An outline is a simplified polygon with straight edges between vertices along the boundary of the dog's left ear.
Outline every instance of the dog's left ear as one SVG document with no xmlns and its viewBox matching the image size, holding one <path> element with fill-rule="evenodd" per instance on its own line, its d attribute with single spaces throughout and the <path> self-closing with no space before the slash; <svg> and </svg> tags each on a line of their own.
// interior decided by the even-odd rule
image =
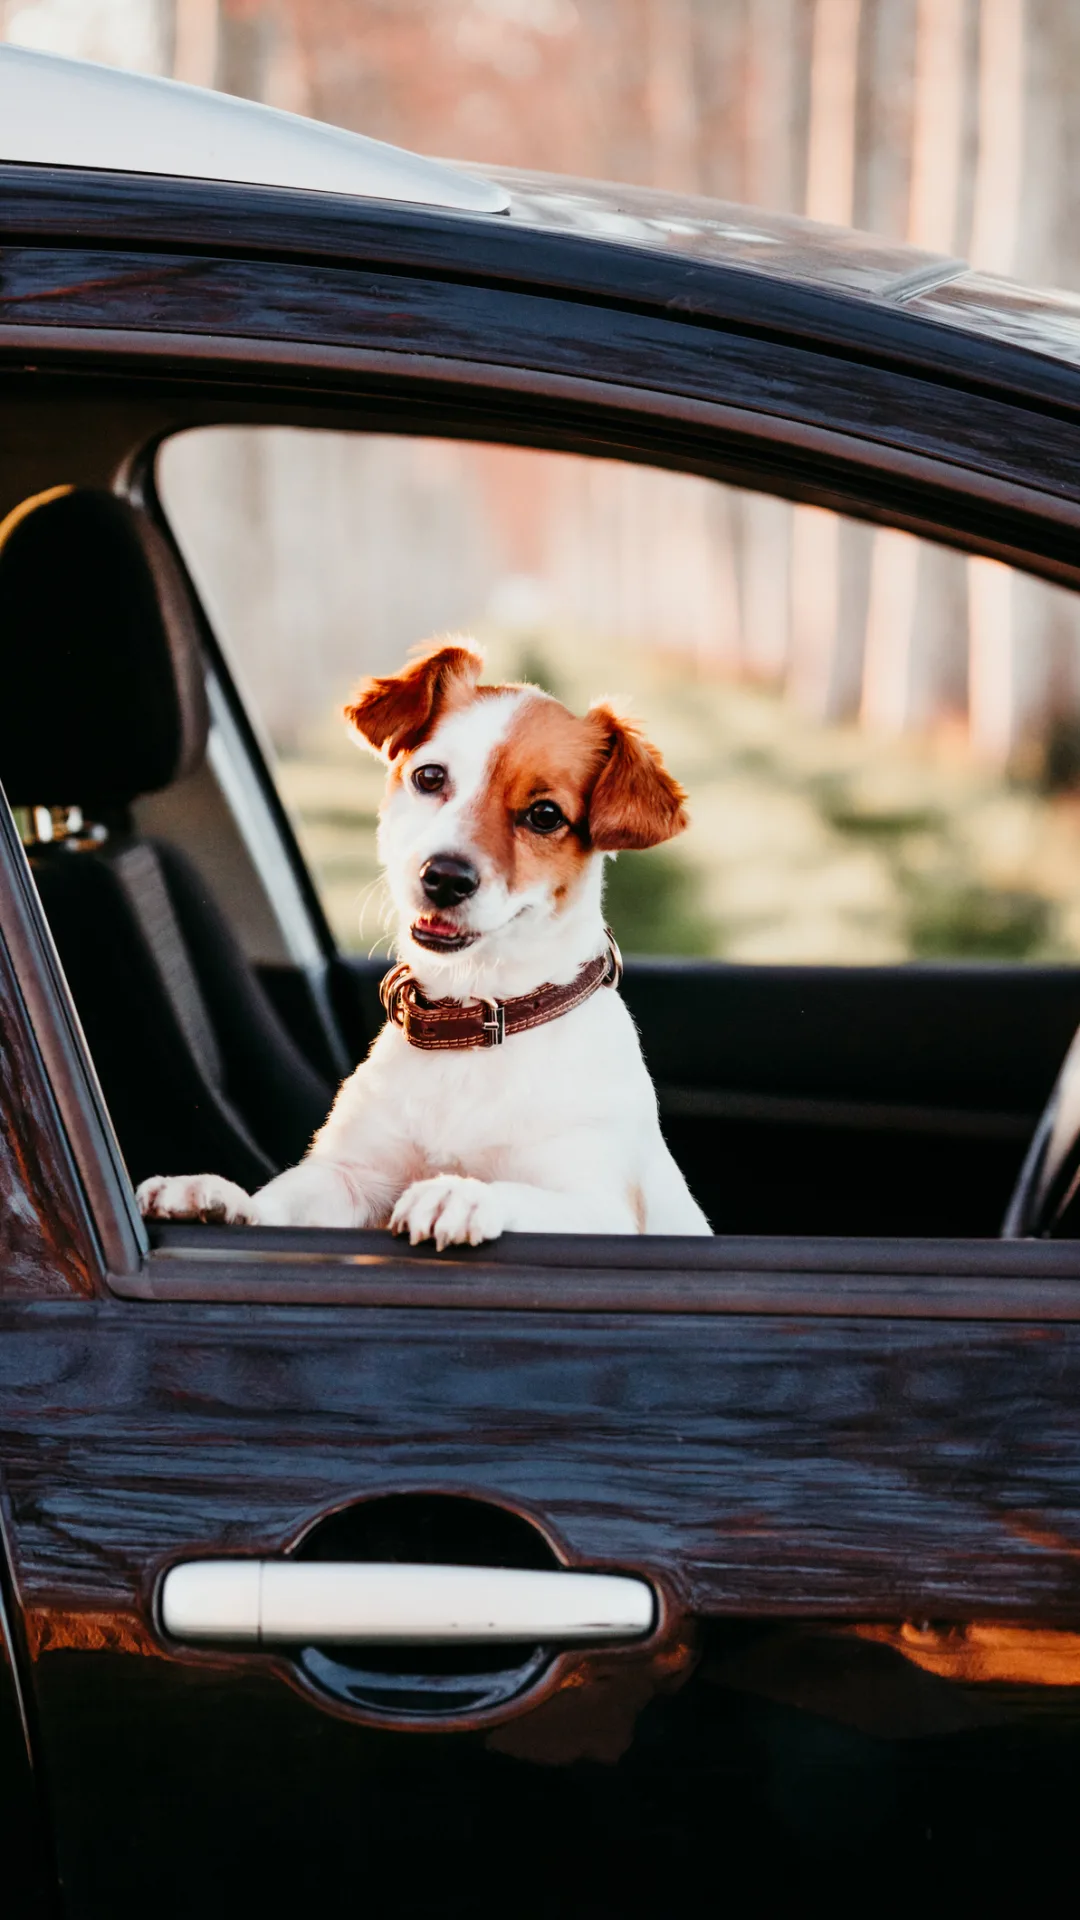
<svg viewBox="0 0 1080 1920">
<path fill-rule="evenodd" d="M 588 820 L 590 844 L 600 852 L 649 848 L 672 838 L 688 826 L 685 791 L 667 770 L 657 749 L 645 739 L 638 728 L 601 704 L 590 709 L 589 719 L 602 729 L 605 737 L 604 758 L 590 797 Z"/>
<path fill-rule="evenodd" d="M 389 761 L 421 744 L 431 733 L 445 709 L 468 698 L 478 682 L 483 668 L 483 656 L 462 645 L 443 645 L 427 651 L 395 675 L 371 678 L 361 683 L 352 702 L 344 708 L 344 716 L 370 746 Z"/>
</svg>

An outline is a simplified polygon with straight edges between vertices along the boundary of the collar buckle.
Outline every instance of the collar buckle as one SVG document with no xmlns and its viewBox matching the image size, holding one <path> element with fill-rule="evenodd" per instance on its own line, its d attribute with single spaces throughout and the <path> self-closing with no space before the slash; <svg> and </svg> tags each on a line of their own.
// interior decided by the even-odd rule
<svg viewBox="0 0 1080 1920">
<path fill-rule="evenodd" d="M 400 1028 L 405 1027 L 405 1007 L 404 1002 L 407 989 L 412 983 L 410 970 L 407 963 L 400 963 L 383 977 L 379 989 L 380 1000 L 390 1022 Z"/>
<path fill-rule="evenodd" d="M 500 1000 L 478 997 L 478 1004 L 486 1010 L 482 1028 L 484 1037 L 483 1044 L 485 1049 L 501 1046 L 505 1040 L 505 1009 Z"/>
<path fill-rule="evenodd" d="M 620 949 L 610 928 L 606 924 L 604 929 L 607 945 L 608 968 L 603 983 L 604 985 L 618 990 L 623 977 L 624 965 Z"/>
</svg>

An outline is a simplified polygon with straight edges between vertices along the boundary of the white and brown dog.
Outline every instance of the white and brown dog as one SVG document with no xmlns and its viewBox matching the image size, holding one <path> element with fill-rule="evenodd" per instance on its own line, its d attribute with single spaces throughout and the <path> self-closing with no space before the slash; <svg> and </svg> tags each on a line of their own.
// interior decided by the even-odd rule
<svg viewBox="0 0 1080 1920">
<path fill-rule="evenodd" d="M 630 1015 L 616 991 L 620 966 L 602 917 L 603 855 L 665 842 L 685 827 L 684 793 L 637 730 L 602 705 L 577 718 L 555 699 L 528 685 L 481 685 L 482 659 L 463 645 L 441 645 L 395 675 L 366 681 L 345 714 L 363 740 L 389 763 L 378 841 L 397 917 L 399 964 L 383 983 L 389 1018 L 364 1061 L 344 1084 L 306 1158 L 252 1196 L 217 1176 L 150 1178 L 139 1188 L 139 1204 L 148 1218 L 207 1217 L 260 1224 L 356 1228 L 388 1225 L 414 1243 L 477 1244 L 507 1232 L 706 1234 L 711 1231 L 662 1138 L 655 1097 Z"/>
</svg>

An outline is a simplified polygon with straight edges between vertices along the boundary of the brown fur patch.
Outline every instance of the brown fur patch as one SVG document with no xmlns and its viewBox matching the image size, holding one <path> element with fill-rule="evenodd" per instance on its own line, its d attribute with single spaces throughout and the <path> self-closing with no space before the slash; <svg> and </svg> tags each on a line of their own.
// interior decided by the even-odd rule
<svg viewBox="0 0 1080 1920">
<path fill-rule="evenodd" d="M 493 754 L 486 783 L 474 811 L 476 845 L 501 871 L 511 891 L 519 891 L 541 876 L 551 883 L 557 908 L 569 898 L 591 852 L 651 847 L 673 837 L 688 825 L 684 790 L 666 769 L 660 755 L 636 727 L 605 706 L 594 707 L 583 720 L 552 699 L 537 692 L 523 702 Z M 521 822 L 527 807 L 537 799 L 550 799 L 560 807 L 569 825 L 548 836 L 535 833 Z M 477 695 L 499 689 L 476 688 Z"/>
<path fill-rule="evenodd" d="M 641 1185 L 635 1183 L 629 1188 L 628 1193 L 629 1202 L 635 1219 L 636 1229 L 639 1234 L 644 1234 L 646 1230 L 646 1210 L 644 1194 Z"/>
<path fill-rule="evenodd" d="M 688 824 L 685 791 L 665 767 L 659 751 L 646 739 L 636 725 L 618 716 L 605 704 L 592 707 L 587 718 L 603 742 L 603 764 L 592 791 L 589 808 L 589 831 L 593 848 L 604 852 L 647 848 L 662 843 L 683 831 Z"/>
<path fill-rule="evenodd" d="M 492 755 L 487 782 L 475 805 L 473 829 L 477 848 L 492 860 L 513 892 L 523 889 L 539 876 L 554 883 L 554 898 L 560 906 L 569 897 L 590 853 L 588 822 L 589 798 L 603 760 L 603 742 L 589 721 L 577 718 L 558 702 L 538 693 L 524 701 Z M 533 802 L 545 798 L 557 804 L 570 824 L 549 835 L 537 834 L 522 823 L 522 815 Z"/>
<path fill-rule="evenodd" d="M 359 685 L 351 703 L 344 708 L 345 717 L 369 745 L 390 760 L 421 745 L 447 713 L 465 704 L 475 695 L 483 663 L 481 656 L 465 646 L 444 644 L 424 651 L 397 675 L 370 678 Z"/>
</svg>

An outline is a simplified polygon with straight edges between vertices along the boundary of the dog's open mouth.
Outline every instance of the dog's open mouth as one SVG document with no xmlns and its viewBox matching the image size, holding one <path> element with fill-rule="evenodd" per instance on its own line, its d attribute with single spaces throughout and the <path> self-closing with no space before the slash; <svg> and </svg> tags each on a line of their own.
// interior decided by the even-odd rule
<svg viewBox="0 0 1080 1920">
<path fill-rule="evenodd" d="M 445 953 L 460 951 L 472 945 L 478 936 L 475 932 L 461 928 L 449 920 L 437 914 L 420 916 L 411 926 L 411 936 L 415 942 L 428 950 Z"/>
</svg>

